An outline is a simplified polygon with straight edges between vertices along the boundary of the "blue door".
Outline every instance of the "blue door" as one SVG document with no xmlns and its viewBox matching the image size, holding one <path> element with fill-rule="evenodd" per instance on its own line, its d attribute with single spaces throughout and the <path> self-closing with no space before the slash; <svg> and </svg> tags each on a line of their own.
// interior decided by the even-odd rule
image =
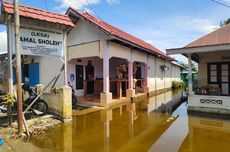
<svg viewBox="0 0 230 152">
<path fill-rule="evenodd" d="M 30 86 L 34 86 L 38 84 L 39 84 L 40 80 L 39 75 L 39 63 L 30 63 L 29 66 L 29 82 Z"/>
<path fill-rule="evenodd" d="M 24 73 L 24 66 L 21 66 L 21 76 L 22 80 L 21 80 L 23 84 L 25 79 L 24 76 L 25 78 Z M 13 67 L 13 84 L 16 84 L 16 68 Z"/>
</svg>

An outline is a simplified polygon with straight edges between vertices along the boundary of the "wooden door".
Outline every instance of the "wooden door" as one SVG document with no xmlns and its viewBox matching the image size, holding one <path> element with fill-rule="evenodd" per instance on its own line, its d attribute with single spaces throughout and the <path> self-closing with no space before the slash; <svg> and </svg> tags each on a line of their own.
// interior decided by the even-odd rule
<svg viewBox="0 0 230 152">
<path fill-rule="evenodd" d="M 93 78 L 94 78 L 94 66 L 90 65 L 87 65 L 86 68 L 86 78 L 87 82 L 86 80 L 87 85 L 86 83 L 87 87 L 87 95 L 94 94 L 94 90 L 95 86 Z"/>
<path fill-rule="evenodd" d="M 83 89 L 83 65 L 76 65 L 76 90 L 80 90 Z"/>
</svg>

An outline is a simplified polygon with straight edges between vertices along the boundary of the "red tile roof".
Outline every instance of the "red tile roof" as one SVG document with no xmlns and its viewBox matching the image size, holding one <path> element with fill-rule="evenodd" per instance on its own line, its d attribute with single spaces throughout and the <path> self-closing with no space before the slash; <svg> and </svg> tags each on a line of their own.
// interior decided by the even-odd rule
<svg viewBox="0 0 230 152">
<path fill-rule="evenodd" d="M 190 48 L 206 46 L 212 46 L 219 45 L 230 44 L 230 24 L 229 24 L 210 33 L 189 44 L 186 46 L 184 47 L 186 48 Z"/>
<path fill-rule="evenodd" d="M 71 26 L 73 27 L 74 25 L 70 19 L 67 15 L 57 14 L 58 13 L 53 13 L 46 11 L 45 11 L 38 9 L 26 6 L 19 5 L 21 6 L 19 8 L 20 12 L 20 16 L 23 17 L 35 19 L 49 22 L 54 23 L 60 24 L 62 25 Z M 3 13 L 10 14 L 14 14 L 14 7 L 13 3 L 8 3 L 10 2 L 3 1 L 2 4 L 2 9 Z"/>
<path fill-rule="evenodd" d="M 118 38 L 129 42 L 147 50 L 148 50 L 153 53 L 156 54 L 160 55 L 168 59 L 173 60 L 174 60 L 173 58 L 161 51 L 152 45 L 136 37 L 113 26 L 93 16 L 86 12 L 87 13 L 82 13 L 72 8 L 69 8 L 85 19 L 89 21 L 93 24 L 97 26 L 102 29 L 108 33 L 112 36 L 114 36 Z"/>
</svg>

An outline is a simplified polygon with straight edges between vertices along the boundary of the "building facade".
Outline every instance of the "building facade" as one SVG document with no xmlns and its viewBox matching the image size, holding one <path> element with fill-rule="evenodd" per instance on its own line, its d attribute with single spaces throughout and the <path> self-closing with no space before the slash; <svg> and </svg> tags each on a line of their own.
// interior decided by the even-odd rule
<svg viewBox="0 0 230 152">
<path fill-rule="evenodd" d="M 91 97 L 94 96 L 100 97 L 101 101 L 95 101 L 100 103 L 102 106 L 110 104 L 113 99 L 119 99 L 125 97 L 133 97 L 141 93 L 155 94 L 156 92 L 160 92 L 172 88 L 172 81 L 180 81 L 180 66 L 172 63 L 173 59 L 153 46 L 97 18 L 87 13 L 82 13 L 71 8 L 69 8 L 67 13 L 75 25 L 75 27 L 69 32 L 67 41 L 68 43 L 68 80 L 75 90 L 77 96 Z M 123 72 L 118 70 L 123 68 Z"/>
</svg>

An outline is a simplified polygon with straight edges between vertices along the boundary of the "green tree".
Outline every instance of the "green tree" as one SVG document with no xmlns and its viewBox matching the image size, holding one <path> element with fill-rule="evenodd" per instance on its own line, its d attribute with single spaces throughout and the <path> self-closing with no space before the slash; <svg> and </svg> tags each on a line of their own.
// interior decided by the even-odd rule
<svg viewBox="0 0 230 152">
<path fill-rule="evenodd" d="M 230 23 L 230 18 L 226 19 L 228 20 L 221 20 L 220 25 L 220 27 L 222 27 Z"/>
</svg>

